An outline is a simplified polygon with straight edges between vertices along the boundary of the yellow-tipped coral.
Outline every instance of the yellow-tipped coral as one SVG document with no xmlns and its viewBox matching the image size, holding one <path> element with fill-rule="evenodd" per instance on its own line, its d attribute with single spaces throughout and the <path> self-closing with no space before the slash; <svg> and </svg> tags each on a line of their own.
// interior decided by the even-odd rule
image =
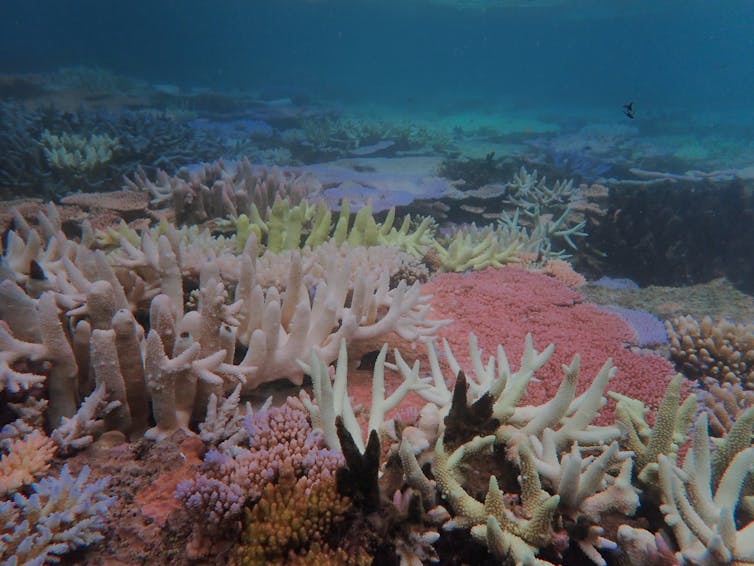
<svg viewBox="0 0 754 566">
<path fill-rule="evenodd" d="M 266 485 L 261 498 L 251 509 L 245 509 L 244 528 L 240 542 L 233 551 L 231 561 L 234 566 L 251 566 L 271 564 L 283 564 L 288 557 L 300 558 L 311 552 L 317 555 L 330 553 L 328 541 L 337 525 L 343 521 L 351 506 L 350 500 L 336 493 L 335 480 L 321 481 L 311 488 L 306 478 L 296 479 L 292 468 L 283 468 L 278 483 Z M 358 560 L 343 562 L 343 564 L 360 564 Z"/>
</svg>

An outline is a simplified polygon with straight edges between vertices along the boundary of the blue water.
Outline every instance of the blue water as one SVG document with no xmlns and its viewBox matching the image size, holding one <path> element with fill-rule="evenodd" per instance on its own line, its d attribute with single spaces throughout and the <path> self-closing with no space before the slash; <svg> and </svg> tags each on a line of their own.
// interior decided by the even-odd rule
<svg viewBox="0 0 754 566">
<path fill-rule="evenodd" d="M 631 98 L 643 112 L 708 111 L 713 108 L 750 113 L 754 74 L 754 10 L 749 0 L 701 1 L 615 1 L 587 0 L 567 2 L 516 2 L 522 6 L 464 6 L 448 1 L 331 1 L 309 2 L 289 0 L 227 1 L 154 1 L 104 2 L 100 0 L 3 0 L 0 6 L 0 72 L 17 73 L 40 72 L 75 65 L 97 66 L 154 82 L 196 87 L 255 89 L 270 96 L 305 95 L 348 101 L 358 100 L 451 111 L 476 105 L 537 105 L 561 114 L 618 107 Z"/>
</svg>

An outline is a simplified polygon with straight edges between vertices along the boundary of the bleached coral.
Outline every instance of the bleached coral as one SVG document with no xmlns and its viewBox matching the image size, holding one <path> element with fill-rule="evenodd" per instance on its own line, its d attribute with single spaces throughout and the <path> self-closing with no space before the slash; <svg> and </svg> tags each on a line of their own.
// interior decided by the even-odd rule
<svg viewBox="0 0 754 566">
<path fill-rule="evenodd" d="M 720 449 L 713 457 L 711 453 L 706 414 L 702 413 L 696 423 L 692 450 L 687 453 L 682 468 L 678 468 L 668 456 L 659 456 L 659 475 L 663 501 L 662 510 L 667 524 L 672 528 L 680 547 L 679 556 L 682 564 L 693 564 L 703 566 L 754 563 L 754 546 L 751 542 L 751 534 L 754 529 L 754 521 L 739 527 L 735 519 L 737 509 L 742 499 L 742 489 L 754 463 L 754 447 L 745 448 L 751 428 L 752 414 L 745 417 L 747 427 L 741 425 L 740 430 L 746 429 L 747 440 L 743 443 L 733 438 L 739 431 L 732 431 L 725 444 L 731 445 L 728 449 Z M 754 414 L 754 408 L 747 411 Z"/>
<path fill-rule="evenodd" d="M 6 319 L 0 327 L 4 388 L 23 389 L 46 383 L 50 398 L 49 415 L 54 426 L 66 424 L 55 436 L 64 451 L 83 447 L 101 427 L 94 416 L 100 407 L 106 430 L 115 428 L 134 436 L 146 430 L 151 408 L 156 425 L 146 434 L 161 439 L 203 418 L 211 393 L 219 400 L 240 382 L 246 392 L 270 380 L 287 379 L 300 384 L 303 374 L 295 360 L 307 357 L 313 347 L 326 364 L 335 359 L 341 337 L 353 348 L 392 331 L 410 340 L 433 333 L 443 322 L 430 320 L 428 298 L 421 296 L 418 285 L 391 284 L 388 273 L 357 276 L 349 261 L 364 252 L 347 248 L 330 256 L 326 268 L 312 266 L 324 260 L 324 253 L 308 259 L 309 270 L 323 275 L 313 291 L 306 288 L 301 255 L 292 253 L 285 281 L 279 287 L 262 285 L 257 276 L 258 266 L 254 236 L 250 238 L 241 254 L 210 247 L 208 255 L 182 245 L 191 238 L 166 224 L 155 235 L 144 231 L 135 246 L 123 232 L 120 252 L 107 254 L 65 237 L 55 210 L 40 215 L 40 230 L 22 225 L 19 234 L 11 231 L 3 263 L 17 267 L 13 281 L 3 281 L 2 292 L 9 300 Z M 74 419 L 80 397 L 91 392 L 96 382 L 104 384 L 107 398 L 89 405 L 85 419 Z M 192 276 L 199 278 L 197 291 L 183 297 Z M 30 328 L 23 323 L 23 317 L 33 312 L 36 326 Z M 188 259 L 195 262 L 195 272 L 185 272 Z M 234 361 L 236 347 L 245 349 L 245 355 Z M 224 266 L 235 263 L 234 273 Z"/>
<path fill-rule="evenodd" d="M 58 169 L 66 169 L 78 173 L 87 171 L 103 165 L 112 159 L 114 150 L 118 149 L 118 139 L 105 134 L 93 134 L 87 137 L 76 134 L 63 133 L 58 135 L 45 130 L 42 134 L 40 141 L 46 159 L 51 166 Z"/>
<path fill-rule="evenodd" d="M 146 190 L 152 194 L 154 204 L 159 205 L 170 203 L 174 209 L 178 223 L 200 223 L 212 218 L 221 218 L 227 216 L 237 216 L 248 211 L 253 203 L 260 212 L 272 207 L 276 197 L 287 197 L 295 204 L 308 195 L 317 194 L 321 189 L 319 182 L 312 175 L 291 169 L 270 168 L 252 165 L 246 158 L 238 161 L 217 161 L 191 171 L 184 167 L 173 177 L 160 170 L 155 181 L 150 180 L 142 169 L 136 173 L 133 180 L 125 179 L 126 187 L 132 190 Z"/>
</svg>

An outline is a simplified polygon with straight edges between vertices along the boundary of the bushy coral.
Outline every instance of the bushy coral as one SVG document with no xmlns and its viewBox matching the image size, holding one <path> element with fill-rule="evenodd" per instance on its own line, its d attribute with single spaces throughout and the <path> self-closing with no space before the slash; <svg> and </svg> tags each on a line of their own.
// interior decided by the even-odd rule
<svg viewBox="0 0 754 566">
<path fill-rule="evenodd" d="M 292 467 L 286 466 L 281 471 L 280 477 L 276 483 L 265 486 L 259 500 L 249 509 L 245 511 L 243 532 L 239 543 L 233 551 L 232 564 L 240 566 L 264 565 L 272 563 L 285 564 L 288 557 L 305 555 L 315 543 L 319 546 L 320 552 L 328 550 L 330 540 L 338 540 L 334 536 L 338 525 L 343 522 L 351 506 L 350 500 L 337 494 L 334 478 L 311 486 L 304 477 L 297 479 Z M 344 564 L 359 564 L 358 554 Z"/>
<path fill-rule="evenodd" d="M 11 439 L 7 442 L 6 451 L 0 458 L 0 496 L 15 491 L 21 487 L 30 484 L 48 469 L 56 447 L 49 438 L 42 432 L 36 430 L 22 438 Z"/>
<path fill-rule="evenodd" d="M 58 562 L 61 556 L 74 549 L 87 546 L 102 539 L 103 519 L 113 499 L 105 494 L 105 490 L 109 480 L 105 478 L 87 484 L 89 470 L 85 466 L 76 478 L 65 465 L 57 478 L 47 477 L 32 485 L 33 494 L 27 497 L 17 492 L 11 500 L 0 502 L 0 555 L 4 565 L 13 566 L 24 564 L 30 566 Z"/>
<path fill-rule="evenodd" d="M 321 432 L 311 429 L 306 413 L 296 399 L 289 399 L 283 406 L 265 408 L 244 419 L 244 441 L 236 445 L 228 445 L 225 453 L 212 450 L 205 456 L 200 475 L 178 485 L 176 496 L 195 519 L 191 550 L 198 556 L 207 551 L 211 539 L 219 536 L 232 539 L 237 533 L 243 504 L 256 502 L 269 484 L 276 484 L 283 469 L 289 470 L 296 482 L 299 477 L 308 488 L 334 479 L 336 470 L 342 463 L 342 456 L 324 447 Z"/>
</svg>

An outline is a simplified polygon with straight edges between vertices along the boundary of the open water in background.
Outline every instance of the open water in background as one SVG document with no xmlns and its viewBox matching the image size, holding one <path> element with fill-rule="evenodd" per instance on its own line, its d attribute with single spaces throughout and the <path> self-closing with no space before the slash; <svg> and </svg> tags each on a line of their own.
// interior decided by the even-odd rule
<svg viewBox="0 0 754 566">
<path fill-rule="evenodd" d="M 538 106 L 566 118 L 570 112 L 615 112 L 626 100 L 634 100 L 642 115 L 709 112 L 729 116 L 729 122 L 750 122 L 754 82 L 754 4 L 751 0 L 631 1 L 588 0 L 539 3 L 519 2 L 522 6 L 467 7 L 452 3 L 402 0 L 375 1 L 217 0 L 146 1 L 60 0 L 3 0 L 0 4 L 0 72 L 19 73 L 50 71 L 70 65 L 100 66 L 117 73 L 185 87 L 211 87 L 215 89 L 253 89 L 270 96 L 300 95 L 347 102 L 362 101 L 400 105 L 420 112 L 429 108 L 452 112 L 481 106 Z"/>
</svg>

